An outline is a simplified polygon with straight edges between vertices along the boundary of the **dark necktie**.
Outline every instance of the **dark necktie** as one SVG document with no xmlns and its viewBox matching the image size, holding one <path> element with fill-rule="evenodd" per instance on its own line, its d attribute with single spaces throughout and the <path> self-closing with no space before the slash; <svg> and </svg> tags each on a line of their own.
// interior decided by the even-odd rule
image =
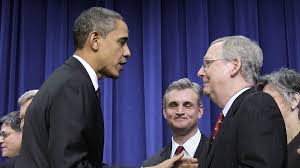
<svg viewBox="0 0 300 168">
<path fill-rule="evenodd" d="M 98 99 L 100 99 L 100 92 L 99 87 L 96 91 L 96 96 L 97 94 Z"/>
<path fill-rule="evenodd" d="M 179 155 L 184 149 L 184 147 L 182 146 L 178 146 L 175 152 L 174 156 Z"/>
<path fill-rule="evenodd" d="M 213 131 L 213 132 L 211 140 L 211 145 L 215 139 L 218 132 L 224 119 L 224 116 L 222 112 L 219 114 L 214 130 Z"/>
</svg>

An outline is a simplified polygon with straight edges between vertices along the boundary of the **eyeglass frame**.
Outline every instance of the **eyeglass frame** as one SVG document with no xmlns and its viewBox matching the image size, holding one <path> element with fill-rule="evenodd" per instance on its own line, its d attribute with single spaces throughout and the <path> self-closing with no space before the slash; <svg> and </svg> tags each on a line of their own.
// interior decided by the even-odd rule
<svg viewBox="0 0 300 168">
<path fill-rule="evenodd" d="M 214 62 L 216 61 L 223 60 L 227 60 L 224 58 L 219 58 L 215 59 L 203 59 L 202 67 L 206 69 L 207 68 Z"/>
<path fill-rule="evenodd" d="M 13 134 L 18 132 L 12 132 L 0 131 L 0 138 L 6 139 L 4 138 L 6 138 L 12 134 Z"/>
</svg>

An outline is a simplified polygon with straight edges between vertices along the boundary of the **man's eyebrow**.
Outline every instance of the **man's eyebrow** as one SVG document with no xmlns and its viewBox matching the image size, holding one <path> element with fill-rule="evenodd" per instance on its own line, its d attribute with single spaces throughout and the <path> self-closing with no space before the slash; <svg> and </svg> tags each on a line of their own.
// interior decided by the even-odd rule
<svg viewBox="0 0 300 168">
<path fill-rule="evenodd" d="M 172 101 L 167 104 L 177 104 L 177 102 L 176 101 Z"/>
<path fill-rule="evenodd" d="M 122 41 L 123 42 L 127 42 L 128 41 L 128 37 L 123 37 L 117 40 L 120 42 Z"/>
</svg>

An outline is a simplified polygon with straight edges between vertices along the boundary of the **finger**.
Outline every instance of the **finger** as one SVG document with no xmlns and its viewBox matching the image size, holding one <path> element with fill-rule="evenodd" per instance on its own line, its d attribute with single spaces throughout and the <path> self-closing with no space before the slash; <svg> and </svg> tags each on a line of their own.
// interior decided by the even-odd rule
<svg viewBox="0 0 300 168">
<path fill-rule="evenodd" d="M 174 168 L 198 168 L 198 164 L 196 163 L 179 163 L 175 164 Z"/>
<path fill-rule="evenodd" d="M 185 152 L 181 152 L 180 154 L 175 156 L 170 159 L 170 161 L 175 162 L 181 159 L 182 157 L 183 159 L 184 153 Z"/>
<path fill-rule="evenodd" d="M 155 166 L 151 167 L 152 168 L 172 168 L 176 162 L 176 161 L 180 160 L 183 156 L 185 154 L 181 153 L 180 154 L 164 161 L 161 163 Z"/>
<path fill-rule="evenodd" d="M 297 152 L 300 157 L 300 148 L 299 149 L 298 147 Z"/>
<path fill-rule="evenodd" d="M 196 158 L 184 157 L 180 159 L 180 162 L 193 163 L 198 163 L 198 160 Z"/>
</svg>

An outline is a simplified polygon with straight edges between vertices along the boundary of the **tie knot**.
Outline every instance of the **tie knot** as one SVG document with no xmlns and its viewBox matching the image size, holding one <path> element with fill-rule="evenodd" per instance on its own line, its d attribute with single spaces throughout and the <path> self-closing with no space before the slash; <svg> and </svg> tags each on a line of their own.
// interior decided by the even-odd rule
<svg viewBox="0 0 300 168">
<path fill-rule="evenodd" d="M 175 156 L 180 154 L 184 149 L 184 147 L 182 146 L 178 146 L 176 150 L 174 156 L 175 154 Z"/>
</svg>

